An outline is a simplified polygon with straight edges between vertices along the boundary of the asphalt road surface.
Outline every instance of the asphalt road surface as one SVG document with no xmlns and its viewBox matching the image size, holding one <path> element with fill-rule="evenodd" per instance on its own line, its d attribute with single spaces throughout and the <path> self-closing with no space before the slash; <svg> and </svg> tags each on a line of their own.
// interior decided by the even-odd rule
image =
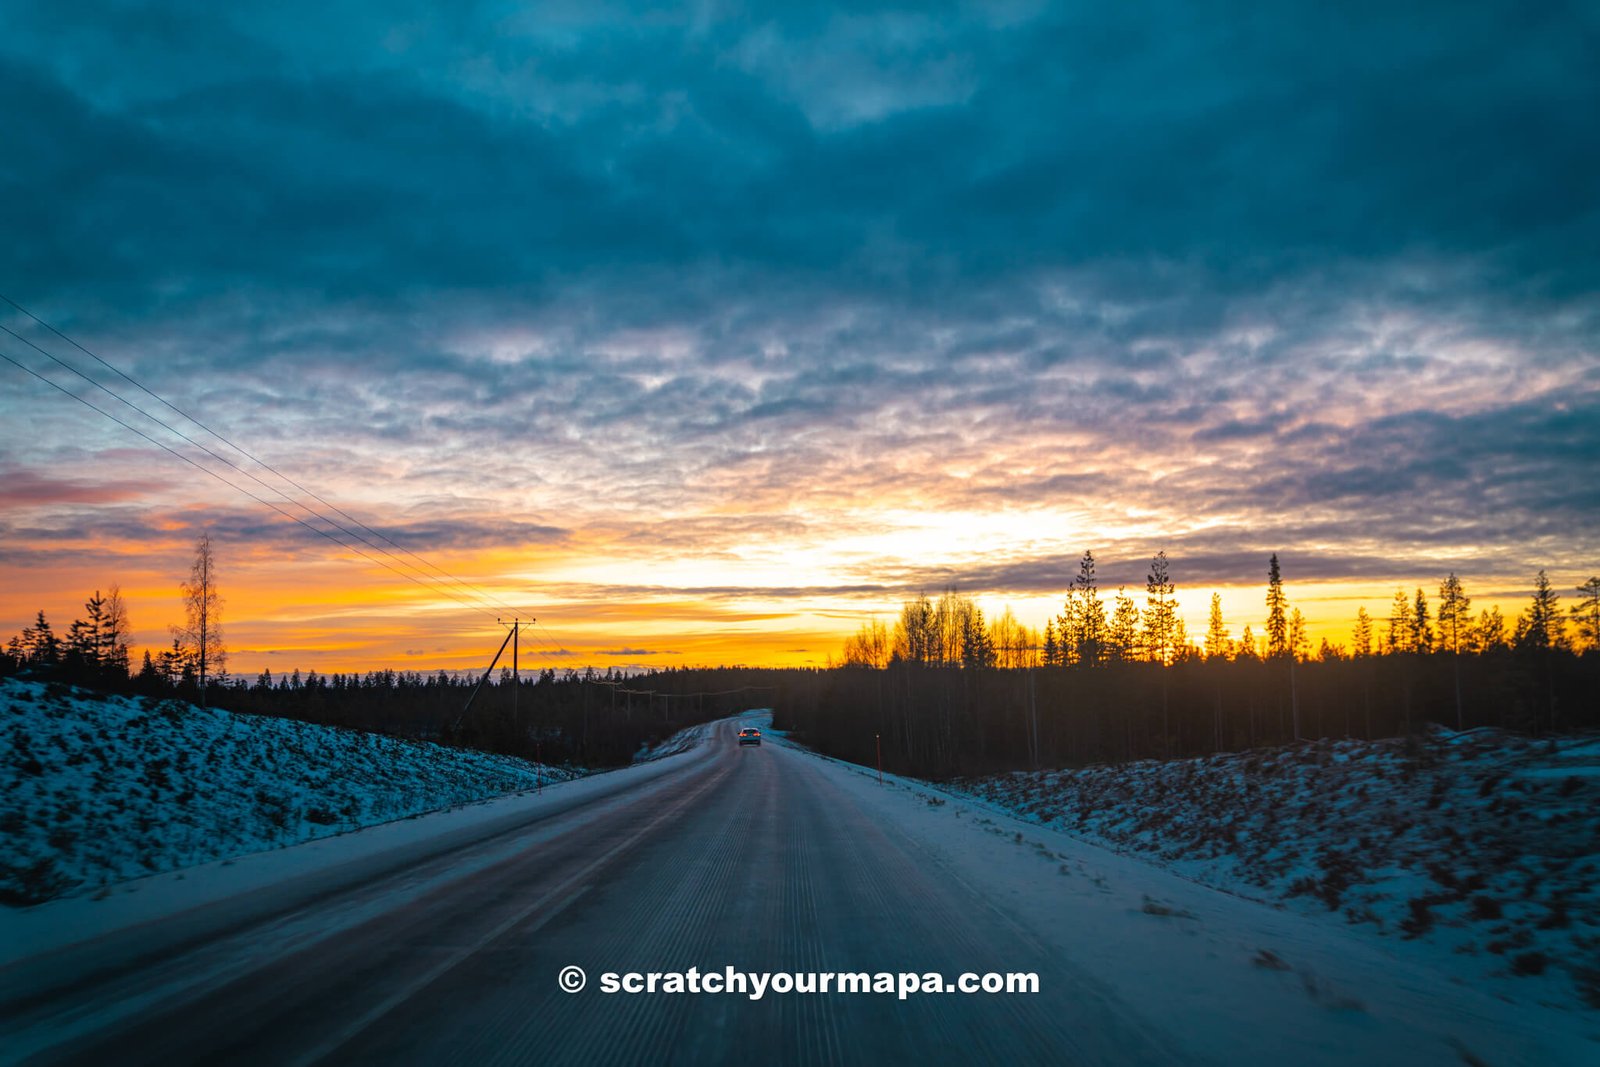
<svg viewBox="0 0 1600 1067">
<path fill-rule="evenodd" d="M 241 920 L 181 914 L 59 955 L 0 970 L 0 1059 L 46 1063 L 371 1063 L 375 1064 L 664 1063 L 1169 1063 L 1175 1056 L 1092 980 L 1031 934 L 1030 921 L 977 894 L 928 850 L 856 801 L 815 758 L 774 743 L 740 748 L 731 723 L 721 723 L 700 750 L 675 760 L 671 772 L 566 810 L 547 810 L 400 870 L 378 871 L 329 892 L 274 889 L 281 899 Z M 1038 994 L 767 994 L 757 1002 L 738 994 L 603 993 L 603 972 L 722 971 L 729 966 L 745 972 L 1036 972 Z M 557 977 L 569 965 L 587 972 L 585 988 L 567 993 Z"/>
</svg>

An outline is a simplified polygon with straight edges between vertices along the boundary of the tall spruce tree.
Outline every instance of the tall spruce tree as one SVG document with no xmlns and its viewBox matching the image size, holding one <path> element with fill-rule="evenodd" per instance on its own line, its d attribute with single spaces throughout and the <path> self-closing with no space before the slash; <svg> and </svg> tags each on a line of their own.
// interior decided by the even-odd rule
<svg viewBox="0 0 1600 1067">
<path fill-rule="evenodd" d="M 1413 603 L 1402 590 L 1397 590 L 1393 601 L 1389 619 L 1388 646 L 1387 651 L 1391 654 L 1403 654 L 1414 650 L 1414 640 L 1415 632 L 1412 621 Z"/>
<path fill-rule="evenodd" d="M 1278 557 L 1275 552 L 1270 556 L 1267 598 L 1268 617 L 1266 627 L 1266 658 L 1280 658 L 1289 652 L 1289 640 L 1286 599 L 1283 589 Z"/>
<path fill-rule="evenodd" d="M 1207 660 L 1227 659 L 1231 643 L 1223 617 L 1220 594 L 1212 593 L 1209 617 L 1204 649 Z"/>
<path fill-rule="evenodd" d="M 1458 654 L 1464 649 L 1471 625 L 1470 607 L 1471 599 L 1465 592 L 1462 583 L 1452 571 L 1442 583 L 1440 589 L 1440 601 L 1437 615 L 1440 648 L 1453 654 Z"/>
<path fill-rule="evenodd" d="M 1457 730 L 1464 730 L 1464 703 L 1462 690 L 1460 656 L 1471 625 L 1469 610 L 1471 601 L 1457 576 L 1452 571 L 1441 585 L 1438 615 L 1440 646 L 1451 655 L 1457 723 Z"/>
<path fill-rule="evenodd" d="M 1420 587 L 1416 590 L 1411 622 L 1412 631 L 1411 638 L 1411 649 L 1420 654 L 1426 654 L 1432 650 L 1434 637 L 1430 622 L 1430 611 L 1424 591 Z"/>
<path fill-rule="evenodd" d="M 1144 613 L 1145 647 L 1147 657 L 1162 664 L 1170 664 L 1175 648 L 1173 628 L 1176 615 L 1175 590 L 1169 574 L 1169 564 L 1165 551 L 1159 551 L 1152 560 L 1147 579 L 1147 606 Z"/>
<path fill-rule="evenodd" d="M 1098 593 L 1093 552 L 1086 551 L 1080 563 L 1080 571 L 1074 581 L 1069 607 L 1067 643 L 1079 666 L 1097 667 L 1102 661 L 1106 637 L 1106 621 L 1104 604 Z"/>
<path fill-rule="evenodd" d="M 1519 650 L 1538 651 L 1547 651 L 1560 647 L 1563 642 L 1563 621 L 1558 606 L 1560 598 L 1554 591 L 1545 570 L 1541 569 L 1536 578 L 1536 587 L 1528 607 L 1517 622 L 1516 645 Z"/>
<path fill-rule="evenodd" d="M 1356 621 L 1352 635 L 1352 655 L 1356 657 L 1366 657 L 1371 655 L 1373 634 L 1371 617 L 1364 606 L 1359 608 Z"/>
</svg>

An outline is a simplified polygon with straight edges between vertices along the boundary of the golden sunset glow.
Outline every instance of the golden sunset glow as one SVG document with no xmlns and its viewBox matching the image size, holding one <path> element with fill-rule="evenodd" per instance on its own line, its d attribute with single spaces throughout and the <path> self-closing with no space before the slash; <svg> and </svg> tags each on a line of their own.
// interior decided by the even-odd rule
<svg viewBox="0 0 1600 1067">
<path fill-rule="evenodd" d="M 1061 610 L 1070 575 L 1050 589 L 986 586 L 972 577 L 987 567 L 1025 569 L 1042 555 L 1075 565 L 1078 547 L 1048 533 L 1082 517 L 1056 512 L 913 511 L 892 507 L 828 522 L 821 516 L 686 516 L 680 523 L 694 534 L 684 539 L 674 519 L 632 528 L 618 517 L 589 531 L 571 530 L 557 543 L 427 553 L 427 562 L 465 582 L 416 582 L 309 534 L 293 545 L 215 536 L 230 668 L 235 673 L 396 669 L 468 671 L 484 668 L 506 633 L 495 617 L 536 619 L 519 640 L 522 668 L 648 668 L 724 664 L 820 666 L 839 658 L 844 638 L 870 618 L 891 623 L 904 600 L 922 591 L 935 596 L 951 585 L 974 598 L 991 619 L 1009 607 L 1022 623 L 1038 629 Z M 13 569 L 0 599 L 0 615 L 15 633 L 40 609 L 62 630 L 91 592 L 119 582 L 133 618 L 136 649 L 165 647 L 182 611 L 178 590 L 191 549 L 197 505 L 153 512 L 147 538 L 123 543 L 84 539 L 59 561 L 38 546 L 39 565 Z M 1440 576 L 1424 572 L 1414 578 L 1296 581 L 1293 568 L 1302 558 L 1284 552 L 1287 592 L 1306 618 L 1310 640 L 1348 644 L 1356 613 L 1363 606 L 1381 627 L 1396 588 L 1436 597 Z M 1230 637 L 1238 641 L 1247 625 L 1263 639 L 1265 562 L 1258 582 L 1187 583 L 1181 554 L 1172 558 L 1181 615 L 1192 643 L 1203 641 L 1213 591 L 1219 593 Z M 1096 552 L 1101 593 L 1108 605 L 1124 589 L 1142 609 L 1147 558 L 1124 558 L 1109 538 Z M 1498 603 L 1509 618 L 1521 608 L 1520 575 L 1464 574 L 1476 610 Z M 1111 515 L 1107 528 L 1134 543 L 1160 545 L 1150 525 Z M 400 552 L 387 557 L 364 545 L 362 550 L 416 577 L 436 577 Z M 754 517 L 774 531 L 756 539 L 745 536 Z M 739 533 L 714 536 L 721 522 Z"/>
</svg>

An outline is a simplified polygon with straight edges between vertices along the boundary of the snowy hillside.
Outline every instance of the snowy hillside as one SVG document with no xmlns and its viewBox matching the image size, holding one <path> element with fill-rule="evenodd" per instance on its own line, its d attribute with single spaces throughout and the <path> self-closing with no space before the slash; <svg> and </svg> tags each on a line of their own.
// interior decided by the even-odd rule
<svg viewBox="0 0 1600 1067">
<path fill-rule="evenodd" d="M 1502 979 L 1524 996 L 1600 1009 L 1600 736 L 1532 740 L 1485 729 L 1456 734 L 1441 730 L 1412 740 L 1326 742 L 1187 760 L 1153 761 L 1072 771 L 1009 774 L 957 782 L 957 790 L 1091 840 L 1146 855 L 1199 882 L 1313 911 L 1332 912 L 1392 938 L 1425 940 L 1453 954 L 1456 973 Z"/>
<path fill-rule="evenodd" d="M 572 777 L 574 772 L 513 759 L 272 718 L 201 709 L 181 702 L 104 696 L 62 686 L 0 679 L 0 902 L 15 906 L 81 893 L 122 880 L 291 844 L 518 790 Z"/>
</svg>

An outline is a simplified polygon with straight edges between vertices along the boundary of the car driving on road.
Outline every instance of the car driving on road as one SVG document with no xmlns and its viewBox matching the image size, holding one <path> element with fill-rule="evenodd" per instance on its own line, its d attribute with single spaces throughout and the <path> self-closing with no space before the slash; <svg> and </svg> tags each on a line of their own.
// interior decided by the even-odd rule
<svg viewBox="0 0 1600 1067">
<path fill-rule="evenodd" d="M 759 746 L 761 743 L 761 734 L 758 728 L 748 727 L 739 731 L 738 739 L 741 746 L 751 744 Z"/>
</svg>

